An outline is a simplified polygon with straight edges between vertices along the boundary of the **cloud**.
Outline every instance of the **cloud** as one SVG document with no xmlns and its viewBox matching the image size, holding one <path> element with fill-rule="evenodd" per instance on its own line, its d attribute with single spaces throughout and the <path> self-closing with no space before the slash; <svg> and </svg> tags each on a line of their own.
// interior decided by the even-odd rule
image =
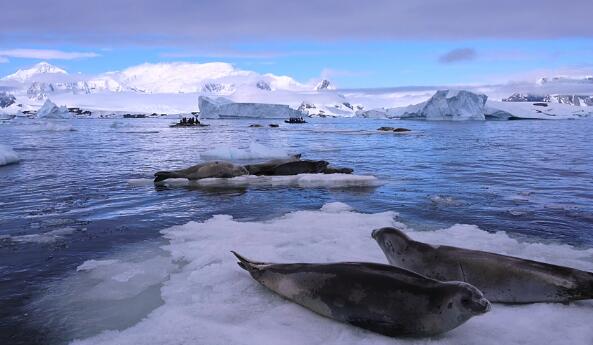
<svg viewBox="0 0 593 345">
<path fill-rule="evenodd" d="M 49 60 L 53 59 L 64 60 L 68 60 L 84 58 L 90 58 L 99 56 L 99 54 L 92 52 L 67 52 L 58 50 L 36 49 L 11 49 L 9 50 L 0 50 L 0 59 L 8 57 L 17 58 L 21 58 L 44 59 Z"/>
<path fill-rule="evenodd" d="M 307 56 L 327 54 L 329 52 L 323 51 L 296 51 L 292 50 L 284 51 L 245 51 L 233 49 L 217 48 L 212 48 L 208 50 L 204 49 L 181 52 L 167 52 L 159 54 L 161 57 L 170 58 L 226 58 L 249 59 L 269 59 L 292 56 Z"/>
<path fill-rule="evenodd" d="M 447 64 L 452 63 L 464 61 L 469 61 L 473 60 L 478 56 L 475 50 L 471 48 L 458 48 L 450 51 L 444 54 L 439 57 L 439 62 Z"/>
<path fill-rule="evenodd" d="M 101 0 L 56 0 L 48 7 L 46 0 L 10 1 L 2 8 L 3 18 L 0 25 L 3 41 L 38 42 L 74 42 L 88 44 L 126 44 L 200 47 L 206 42 L 250 42 L 266 40 L 366 40 L 451 39 L 455 40 L 474 39 L 532 39 L 593 38 L 593 27 L 590 23 L 590 15 L 593 11 L 593 0 L 566 0 L 559 6 L 556 0 L 524 0 L 519 7 L 516 0 L 498 0 L 495 7 L 488 1 L 459 0 L 453 1 L 431 0 L 375 0 L 370 3 L 362 0 L 307 0 L 295 1 L 259 0 L 240 1 L 236 0 L 167 0 Z M 31 11 L 31 8 L 43 8 L 43 11 Z"/>
</svg>

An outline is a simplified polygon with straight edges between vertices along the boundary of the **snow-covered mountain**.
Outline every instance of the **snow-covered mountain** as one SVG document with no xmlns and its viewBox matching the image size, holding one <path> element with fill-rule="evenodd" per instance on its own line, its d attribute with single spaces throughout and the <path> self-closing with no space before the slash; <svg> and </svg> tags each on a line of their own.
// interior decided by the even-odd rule
<svg viewBox="0 0 593 345">
<path fill-rule="evenodd" d="M 11 81 L 23 83 L 33 81 L 38 77 L 43 75 L 54 74 L 67 75 L 68 73 L 64 70 L 60 68 L 50 64 L 46 62 L 41 62 L 28 69 L 19 69 L 14 73 L 6 76 L 0 79 L 2 81 Z"/>
<path fill-rule="evenodd" d="M 502 100 L 502 101 L 507 102 L 535 102 L 556 103 L 572 105 L 577 106 L 593 106 L 593 96 L 587 95 L 539 95 L 529 94 L 515 93 L 509 97 Z"/>
<path fill-rule="evenodd" d="M 237 69 L 233 65 L 221 62 L 203 63 L 204 64 L 183 62 L 165 63 L 147 63 L 135 66 L 119 71 L 111 72 L 89 77 L 81 75 L 71 75 L 61 68 L 42 62 L 28 69 L 22 69 L 13 74 L 0 79 L 3 82 L 10 83 L 20 89 L 26 90 L 29 98 L 40 100 L 47 98 L 49 94 L 59 92 L 69 92 L 75 94 L 82 94 L 104 92 L 171 93 L 198 93 L 202 92 L 210 94 L 229 95 L 240 89 L 245 91 L 256 90 L 271 91 L 280 90 L 299 91 L 310 90 L 312 86 L 303 84 L 288 76 L 280 76 L 272 74 L 261 74 L 251 71 Z"/>
<path fill-rule="evenodd" d="M 555 84 L 572 83 L 589 84 L 593 84 L 593 76 L 582 76 L 578 77 L 562 76 L 557 76 L 553 77 L 543 77 L 537 80 L 537 84 L 541 85 L 548 84 Z"/>
</svg>

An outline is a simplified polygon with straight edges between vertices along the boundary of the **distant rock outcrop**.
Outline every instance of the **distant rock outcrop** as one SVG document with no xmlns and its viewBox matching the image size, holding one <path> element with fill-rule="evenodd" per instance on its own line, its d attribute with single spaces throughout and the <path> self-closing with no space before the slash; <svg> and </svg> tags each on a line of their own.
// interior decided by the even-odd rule
<svg viewBox="0 0 593 345">
<path fill-rule="evenodd" d="M 331 85 L 330 81 L 326 79 L 324 79 L 316 85 L 315 90 L 318 91 L 327 90 L 332 88 Z"/>
<path fill-rule="evenodd" d="M 261 80 L 256 83 L 256 87 L 261 90 L 270 91 L 272 90 L 270 84 L 267 82 L 263 80 Z"/>
</svg>

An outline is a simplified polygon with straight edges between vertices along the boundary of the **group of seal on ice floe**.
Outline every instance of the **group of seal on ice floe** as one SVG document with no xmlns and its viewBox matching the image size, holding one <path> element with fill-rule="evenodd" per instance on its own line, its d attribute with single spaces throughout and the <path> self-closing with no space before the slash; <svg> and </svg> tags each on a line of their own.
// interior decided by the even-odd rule
<svg viewBox="0 0 593 345">
<path fill-rule="evenodd" d="M 564 302 L 593 298 L 593 273 L 499 254 L 446 246 L 436 246 L 411 240 L 404 232 L 394 228 L 383 228 L 372 231 L 372 236 L 378 243 L 391 265 L 360 262 L 345 262 L 321 264 L 303 263 L 277 264 L 251 261 L 234 252 L 239 261 L 239 266 L 248 271 L 255 280 L 276 293 L 321 315 L 388 336 L 433 336 L 456 328 L 474 316 L 489 312 L 490 302 L 509 303 Z"/>
<path fill-rule="evenodd" d="M 277 159 L 262 163 L 246 165 L 236 165 L 228 162 L 220 161 L 207 162 L 199 164 L 183 169 L 171 171 L 162 171 L 156 172 L 154 182 L 159 182 L 171 178 L 185 178 L 191 180 L 195 180 L 207 178 L 230 178 L 245 175 L 263 175 L 268 176 L 295 175 L 307 173 L 323 173 L 327 174 L 340 173 L 349 174 L 353 172 L 351 168 L 338 168 L 330 166 L 328 162 L 321 160 L 301 160 L 301 155 L 297 154 L 285 159 Z"/>
</svg>

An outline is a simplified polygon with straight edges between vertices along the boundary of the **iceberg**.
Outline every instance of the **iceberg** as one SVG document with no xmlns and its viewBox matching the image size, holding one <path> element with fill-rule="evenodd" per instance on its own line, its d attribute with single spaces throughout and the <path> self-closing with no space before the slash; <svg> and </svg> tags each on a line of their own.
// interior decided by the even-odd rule
<svg viewBox="0 0 593 345">
<path fill-rule="evenodd" d="M 204 96 L 199 96 L 199 102 L 200 118 L 215 119 L 225 119 L 256 118 L 283 119 L 291 117 L 300 117 L 305 115 L 301 112 L 291 108 L 287 105 L 278 104 L 256 103 L 236 103 L 226 98 L 220 97 L 214 99 Z"/>
<path fill-rule="evenodd" d="M 6 165 L 14 163 L 17 163 L 20 159 L 18 155 L 11 147 L 4 145 L 0 145 L 0 166 Z"/>
<path fill-rule="evenodd" d="M 358 116 L 363 117 L 377 118 L 381 117 L 390 118 L 415 119 L 432 120 L 485 120 L 485 105 L 488 97 L 483 94 L 479 94 L 464 90 L 438 90 L 431 98 L 424 102 L 406 107 L 375 109 L 357 113 Z"/>
<path fill-rule="evenodd" d="M 40 109 L 38 110 L 37 115 L 38 118 L 67 119 L 72 117 L 68 110 L 66 106 L 61 106 L 59 107 L 48 99 L 47 99 Z"/>
<path fill-rule="evenodd" d="M 416 118 L 430 120 L 485 120 L 484 111 L 487 96 L 482 94 L 478 94 L 463 90 L 458 91 L 452 90 L 438 90 L 428 101 L 405 108 L 400 118 Z"/>
</svg>

